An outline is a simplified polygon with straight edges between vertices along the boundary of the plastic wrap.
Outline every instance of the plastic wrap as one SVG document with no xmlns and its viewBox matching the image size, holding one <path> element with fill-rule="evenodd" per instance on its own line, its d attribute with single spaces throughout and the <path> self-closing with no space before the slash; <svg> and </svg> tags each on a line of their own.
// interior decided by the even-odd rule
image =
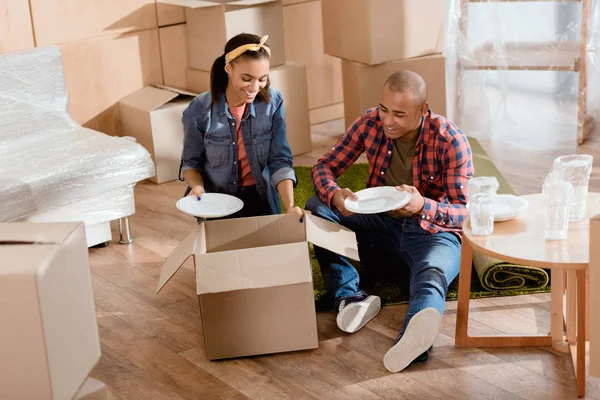
<svg viewBox="0 0 600 400">
<path fill-rule="evenodd" d="M 54 209 L 40 214 L 28 216 L 26 219 L 31 222 L 54 222 L 58 221 L 67 222 L 71 222 L 82 221 L 87 227 L 129 216 L 135 213 L 135 206 L 133 186 L 127 186 L 116 189 L 107 192 L 92 196 L 83 200 L 77 201 L 63 207 Z"/>
<path fill-rule="evenodd" d="M 597 0 L 558 1 L 449 0 L 448 4 L 444 53 L 447 59 L 447 84 L 449 95 L 449 114 L 466 133 L 478 137 L 487 136 L 491 138 L 539 146 L 546 141 L 574 144 L 596 133 L 599 118 L 600 106 L 598 83 L 600 69 L 599 28 L 600 16 Z"/>
<path fill-rule="evenodd" d="M 18 53 L 7 53 L 0 56 L 0 150 L 0 221 L 13 221 L 36 215 L 41 215 L 81 201 L 82 219 L 104 212 L 110 214 L 111 207 L 118 206 L 119 198 L 109 201 L 106 196 L 104 205 L 89 202 L 89 216 L 84 213 L 86 199 L 117 192 L 155 174 L 154 166 L 150 154 L 140 145 L 125 138 L 113 137 L 80 126 L 71 119 L 67 111 L 68 98 L 64 81 L 61 56 L 58 47 L 51 46 Z"/>
</svg>

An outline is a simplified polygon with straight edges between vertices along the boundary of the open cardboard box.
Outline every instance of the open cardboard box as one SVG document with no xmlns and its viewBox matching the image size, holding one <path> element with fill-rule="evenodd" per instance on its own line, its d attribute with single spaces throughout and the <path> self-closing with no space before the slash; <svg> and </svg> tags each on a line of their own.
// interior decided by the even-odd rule
<svg viewBox="0 0 600 400">
<path fill-rule="evenodd" d="M 318 341 L 311 262 L 308 242 L 355 260 L 359 259 L 355 234 L 346 228 L 312 215 L 306 215 L 301 224 L 294 214 L 210 221 L 199 224 L 167 258 L 163 266 L 158 287 L 159 292 L 191 255 L 195 259 L 196 280 L 202 319 L 207 356 L 210 360 L 318 348 Z"/>
<path fill-rule="evenodd" d="M 0 364 L 0 399 L 72 399 L 78 391 L 101 356 L 99 337 L 92 288 L 87 246 L 83 223 L 26 223 L 16 222 L 0 224 Z"/>
<path fill-rule="evenodd" d="M 183 90 L 159 85 L 144 87 L 120 100 L 119 105 L 122 130 L 122 135 L 133 137 L 150 152 L 156 167 L 156 175 L 148 180 L 158 184 L 178 179 L 182 153 L 184 132 L 181 120 L 184 111 L 197 94 Z"/>
</svg>

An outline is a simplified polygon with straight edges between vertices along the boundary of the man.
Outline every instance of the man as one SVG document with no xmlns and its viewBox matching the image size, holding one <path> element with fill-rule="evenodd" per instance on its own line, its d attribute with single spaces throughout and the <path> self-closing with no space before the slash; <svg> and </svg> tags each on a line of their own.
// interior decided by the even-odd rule
<svg viewBox="0 0 600 400">
<path fill-rule="evenodd" d="M 316 215 L 347 227 L 356 233 L 361 261 L 381 257 L 382 253 L 388 254 L 385 268 L 409 267 L 410 273 L 410 301 L 403 328 L 393 346 L 384 356 L 384 366 L 392 372 L 401 371 L 414 361 L 426 361 L 439 332 L 448 286 L 459 272 L 462 223 L 467 215 L 467 182 L 474 174 L 470 147 L 467 138 L 455 124 L 429 110 L 426 84 L 418 74 L 401 70 L 391 75 L 383 86 L 380 105 L 359 117 L 332 149 L 319 160 L 312 170 L 312 181 L 317 194 L 307 201 L 307 209 Z M 379 297 L 367 294 L 359 288 L 359 274 L 347 259 L 321 248 L 314 247 L 329 294 L 334 299 L 338 328 L 353 334 L 378 314 L 381 302 Z M 346 199 L 358 200 L 349 188 L 340 188 L 335 180 L 365 151 L 370 166 L 369 187 L 386 185 L 411 194 L 409 202 L 401 208 L 387 213 L 373 214 L 353 214 L 343 206 Z"/>
</svg>

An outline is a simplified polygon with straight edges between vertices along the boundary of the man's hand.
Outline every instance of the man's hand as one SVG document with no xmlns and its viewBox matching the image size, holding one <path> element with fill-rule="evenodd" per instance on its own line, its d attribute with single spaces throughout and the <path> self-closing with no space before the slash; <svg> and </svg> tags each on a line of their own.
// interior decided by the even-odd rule
<svg viewBox="0 0 600 400">
<path fill-rule="evenodd" d="M 189 194 L 189 196 L 194 196 L 198 199 L 196 200 L 201 200 L 202 195 L 205 193 L 205 190 L 203 186 L 201 185 L 197 185 L 191 189 L 191 191 Z"/>
<path fill-rule="evenodd" d="M 358 197 L 350 189 L 346 188 L 340 191 L 336 192 L 332 200 L 332 203 L 339 212 L 344 216 L 349 216 L 354 214 L 346 209 L 344 205 L 345 199 L 349 197 L 351 200 L 358 201 Z"/>
<path fill-rule="evenodd" d="M 411 197 L 408 203 L 402 207 L 395 210 L 399 213 L 404 217 L 411 217 L 422 213 L 425 203 L 424 199 L 417 189 L 413 186 L 406 185 L 402 185 L 395 188 L 399 191 L 405 191 L 410 193 Z"/>
</svg>

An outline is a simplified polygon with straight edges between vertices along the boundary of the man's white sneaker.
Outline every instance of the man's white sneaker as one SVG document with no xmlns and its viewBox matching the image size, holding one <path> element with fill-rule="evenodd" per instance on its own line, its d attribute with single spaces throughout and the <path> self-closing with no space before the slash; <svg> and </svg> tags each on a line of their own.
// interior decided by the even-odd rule
<svg viewBox="0 0 600 400">
<path fill-rule="evenodd" d="M 339 328 L 344 332 L 353 333 L 359 330 L 364 326 L 379 313 L 381 306 L 381 301 L 379 297 L 374 295 L 370 295 L 362 299 L 356 299 L 342 300 L 338 308 L 338 313 L 336 321 Z"/>
<path fill-rule="evenodd" d="M 425 352 L 432 346 L 438 336 L 441 325 L 442 317 L 438 310 L 431 308 L 426 308 L 413 316 L 410 320 L 401 338 L 385 355 L 383 361 L 385 368 L 392 372 L 399 372 L 406 368 L 408 365 Z"/>
</svg>

